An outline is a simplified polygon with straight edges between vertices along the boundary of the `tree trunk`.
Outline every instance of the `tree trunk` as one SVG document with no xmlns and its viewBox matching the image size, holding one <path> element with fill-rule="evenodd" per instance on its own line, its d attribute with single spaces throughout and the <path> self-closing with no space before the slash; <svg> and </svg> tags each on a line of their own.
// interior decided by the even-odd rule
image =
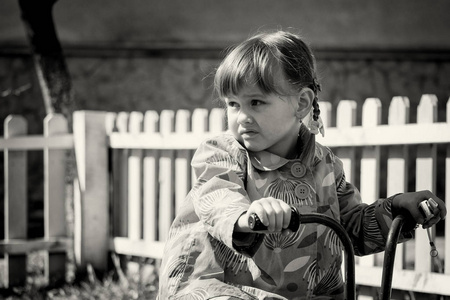
<svg viewBox="0 0 450 300">
<path fill-rule="evenodd" d="M 21 11 L 21 16 L 26 28 L 27 34 L 32 51 L 35 69 L 43 98 L 45 106 L 46 114 L 55 113 L 60 113 L 64 115 L 68 122 L 68 129 L 72 133 L 72 116 L 76 107 L 72 91 L 71 79 L 68 70 L 63 52 L 56 31 L 52 13 L 53 6 L 58 0 L 18 0 Z M 66 178 L 67 198 L 62 200 L 69 202 L 69 208 L 73 208 L 73 185 L 76 169 L 76 163 L 73 151 L 68 151 L 66 162 Z M 64 281 L 64 277 L 49 279 L 49 286 L 57 285 Z M 68 232 L 69 237 L 73 236 L 72 230 L 74 224 L 67 220 Z M 59 259 L 66 259 L 66 253 L 50 253 Z M 65 273 L 65 268 L 57 271 L 63 274 Z"/>
<path fill-rule="evenodd" d="M 72 92 L 71 80 L 60 43 L 56 31 L 52 14 L 53 6 L 58 0 L 19 0 L 19 4 L 22 12 L 22 19 L 25 25 L 32 50 L 35 67 L 47 114 L 52 113 L 61 113 L 66 117 L 69 122 L 69 127 L 72 131 L 72 113 L 75 108 L 74 98 Z"/>
</svg>

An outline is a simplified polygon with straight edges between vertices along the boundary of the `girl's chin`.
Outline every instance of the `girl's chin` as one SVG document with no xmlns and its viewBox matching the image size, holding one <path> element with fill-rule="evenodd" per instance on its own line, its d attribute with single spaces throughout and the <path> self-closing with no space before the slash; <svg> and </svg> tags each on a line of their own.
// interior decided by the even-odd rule
<svg viewBox="0 0 450 300">
<path fill-rule="evenodd" d="M 254 152 L 257 152 L 265 150 L 266 149 L 262 147 L 254 144 L 255 143 L 249 143 L 245 141 L 244 140 L 243 144 L 247 150 Z"/>
</svg>

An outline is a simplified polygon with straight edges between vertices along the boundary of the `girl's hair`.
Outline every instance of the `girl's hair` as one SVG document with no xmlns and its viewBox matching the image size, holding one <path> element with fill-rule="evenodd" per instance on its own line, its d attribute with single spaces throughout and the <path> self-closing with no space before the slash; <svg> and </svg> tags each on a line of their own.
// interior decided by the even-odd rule
<svg viewBox="0 0 450 300">
<path fill-rule="evenodd" d="M 315 59 L 310 48 L 306 44 L 300 37 L 292 33 L 284 31 L 278 31 L 270 33 L 260 33 L 246 40 L 231 50 L 222 62 L 216 72 L 214 82 L 215 90 L 220 99 L 238 94 L 242 87 L 249 85 L 256 84 L 264 93 L 271 94 L 285 95 L 291 92 L 283 90 L 277 83 L 275 79 L 277 69 L 281 71 L 283 75 L 290 84 L 294 91 L 299 91 L 305 87 L 311 88 L 314 92 L 316 96 L 313 102 L 313 117 L 316 121 L 320 112 L 317 100 L 317 95 L 320 90 L 320 86 L 317 80 Z"/>
</svg>

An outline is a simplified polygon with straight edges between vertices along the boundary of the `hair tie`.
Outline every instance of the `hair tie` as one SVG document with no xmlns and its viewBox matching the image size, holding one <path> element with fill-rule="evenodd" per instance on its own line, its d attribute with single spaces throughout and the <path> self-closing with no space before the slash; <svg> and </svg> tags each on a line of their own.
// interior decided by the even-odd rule
<svg viewBox="0 0 450 300">
<path fill-rule="evenodd" d="M 316 135 L 320 132 L 323 138 L 325 133 L 325 132 L 322 119 L 321 120 L 320 114 L 318 117 L 317 115 L 317 120 L 314 120 L 313 114 L 313 109 L 311 109 L 309 118 L 308 125 L 309 129 L 312 134 Z"/>
</svg>

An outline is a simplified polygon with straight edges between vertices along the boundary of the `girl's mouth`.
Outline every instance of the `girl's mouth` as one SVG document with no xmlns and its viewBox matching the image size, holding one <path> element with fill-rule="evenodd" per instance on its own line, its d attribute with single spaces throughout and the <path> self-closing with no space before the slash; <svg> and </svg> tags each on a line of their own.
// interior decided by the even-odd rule
<svg viewBox="0 0 450 300">
<path fill-rule="evenodd" d="M 249 130 L 247 131 L 243 131 L 241 134 L 242 137 L 245 138 L 251 138 L 257 135 L 259 133 L 256 131 Z"/>
</svg>

